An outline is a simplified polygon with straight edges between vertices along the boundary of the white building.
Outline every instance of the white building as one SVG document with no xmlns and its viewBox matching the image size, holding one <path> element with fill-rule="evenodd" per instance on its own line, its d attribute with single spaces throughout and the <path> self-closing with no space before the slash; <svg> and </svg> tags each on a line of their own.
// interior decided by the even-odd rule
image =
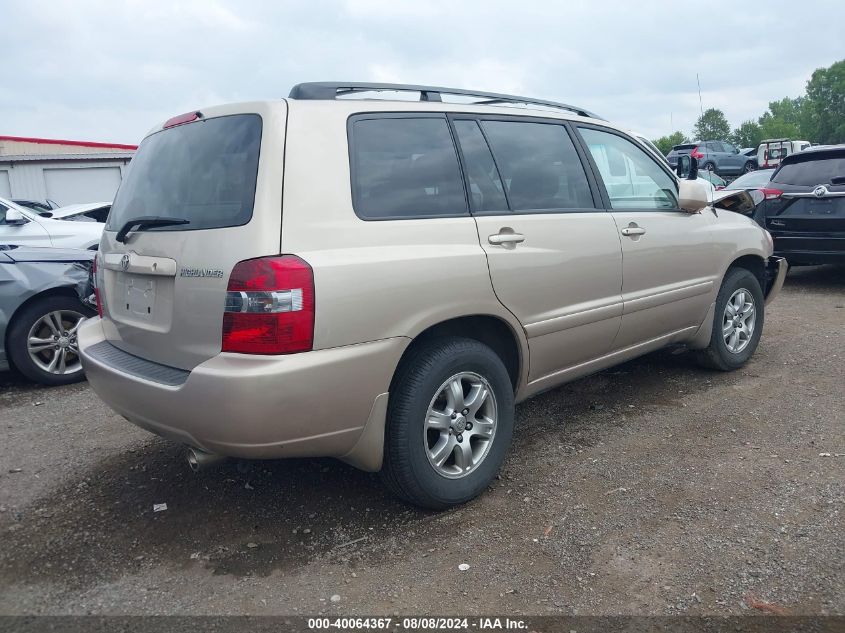
<svg viewBox="0 0 845 633">
<path fill-rule="evenodd" d="M 112 201 L 123 176 L 125 169 L 138 146 L 133 145 L 5 136 L 0 136 L 0 197 L 41 201 L 50 199 L 62 206 L 79 203 Z"/>
</svg>

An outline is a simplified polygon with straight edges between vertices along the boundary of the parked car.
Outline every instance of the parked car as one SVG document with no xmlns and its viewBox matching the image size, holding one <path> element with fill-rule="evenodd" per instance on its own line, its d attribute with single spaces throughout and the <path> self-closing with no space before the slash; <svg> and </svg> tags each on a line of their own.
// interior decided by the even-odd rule
<svg viewBox="0 0 845 633">
<path fill-rule="evenodd" d="M 724 189 L 729 190 L 747 190 L 756 189 L 761 190 L 766 186 L 775 170 L 773 169 L 761 169 L 743 175 L 737 178 L 725 186 Z"/>
<path fill-rule="evenodd" d="M 43 201 L 19 199 L 13 199 L 12 201 L 20 206 L 30 209 L 45 217 L 51 217 L 51 211 L 60 207 L 60 205 L 49 199 Z"/>
<path fill-rule="evenodd" d="M 687 344 L 706 366 L 729 371 L 746 364 L 761 338 L 766 301 L 776 296 L 786 270 L 782 260 L 772 260 L 770 236 L 748 217 L 710 211 L 703 187 L 677 178 L 668 166 L 621 129 L 581 108 L 521 97 L 421 86 L 314 83 L 295 86 L 288 99 L 204 108 L 166 121 L 143 140 L 113 205 L 101 242 L 96 276 L 100 316 L 80 327 L 80 351 L 90 384 L 105 402 L 136 425 L 190 446 L 189 461 L 196 466 L 230 455 L 249 459 L 332 455 L 367 471 L 380 471 L 388 487 L 407 501 L 436 510 L 464 502 L 484 491 L 503 461 L 514 431 L 514 403 L 550 388 L 670 344 Z M 419 93 L 420 101 L 354 98 L 382 91 Z"/>
<path fill-rule="evenodd" d="M 764 168 L 774 168 L 778 166 L 783 158 L 787 156 L 804 150 L 812 146 L 808 141 L 796 141 L 784 138 L 779 139 L 770 139 L 762 141 L 757 151 L 757 163 Z"/>
<path fill-rule="evenodd" d="M 70 217 L 63 219 L 42 217 L 37 212 L 20 206 L 9 200 L 0 198 L 0 244 L 12 244 L 26 246 L 50 246 L 70 248 L 97 249 L 104 224 L 97 222 L 72 222 Z"/>
<path fill-rule="evenodd" d="M 78 351 L 77 330 L 83 319 L 96 313 L 89 299 L 93 291 L 90 273 L 95 253 L 86 250 L 0 245 L 0 370 L 7 370 L 12 366 L 29 379 L 47 385 L 58 385 L 81 381 L 84 377 Z"/>
<path fill-rule="evenodd" d="M 845 145 L 813 147 L 784 157 L 763 190 L 765 198 L 758 207 L 755 217 L 773 236 L 775 252 L 789 259 L 790 264 L 805 265 L 845 262 Z"/>
<path fill-rule="evenodd" d="M 52 211 L 50 216 L 54 219 L 60 219 L 78 221 L 105 223 L 112 204 L 111 202 L 100 202 L 96 203 L 90 203 L 70 205 L 58 208 Z"/>
<path fill-rule="evenodd" d="M 721 176 L 745 173 L 756 169 L 756 161 L 752 158 L 740 153 L 736 147 L 728 143 L 720 141 L 696 141 L 691 143 L 675 145 L 666 158 L 674 169 L 677 165 L 679 156 L 689 155 L 697 159 L 703 171 L 711 171 Z"/>
<path fill-rule="evenodd" d="M 722 190 L 726 187 L 727 183 L 724 179 L 719 176 L 714 172 L 704 170 L 706 171 L 699 171 L 699 178 L 703 178 L 711 184 L 716 191 Z"/>
</svg>

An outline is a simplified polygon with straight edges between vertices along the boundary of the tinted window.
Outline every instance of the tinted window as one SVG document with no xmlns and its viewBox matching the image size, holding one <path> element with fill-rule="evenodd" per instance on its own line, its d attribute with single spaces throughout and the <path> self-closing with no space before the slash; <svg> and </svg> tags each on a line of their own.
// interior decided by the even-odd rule
<svg viewBox="0 0 845 633">
<path fill-rule="evenodd" d="M 587 144 L 600 173 L 612 207 L 619 208 L 676 209 L 678 204 L 676 183 L 673 178 L 665 171 L 639 146 L 618 135 L 593 129 L 579 128 L 580 133 Z"/>
<path fill-rule="evenodd" d="M 118 231 L 128 219 L 144 216 L 158 216 L 188 219 L 190 224 L 148 230 L 185 230 L 219 228 L 246 224 L 252 216 L 258 165 L 262 124 L 259 115 L 237 115 L 202 120 L 164 130 L 148 137 L 143 141 L 130 164 L 126 178 L 119 189 L 110 214 L 107 228 Z"/>
<path fill-rule="evenodd" d="M 784 184 L 813 187 L 820 184 L 830 184 L 832 178 L 845 178 L 845 154 L 822 159 L 810 160 L 802 160 L 782 165 L 773 178 L 772 182 Z"/>
<path fill-rule="evenodd" d="M 472 209 L 476 211 L 486 211 L 509 210 L 503 190 L 503 186 L 491 153 L 487 144 L 476 121 L 464 121 L 460 120 L 455 122 L 455 127 L 463 155 L 471 197 Z"/>
<path fill-rule="evenodd" d="M 386 118 L 355 120 L 352 125 L 352 169 L 353 202 L 356 213 L 362 218 L 371 219 L 461 215 L 467 213 L 465 194 L 456 152 L 445 118 Z"/>
<path fill-rule="evenodd" d="M 502 176 L 512 210 L 571 209 L 594 207 L 586 175 L 574 146 L 564 127 L 560 125 L 525 122 L 484 121 L 483 125 Z"/>
</svg>

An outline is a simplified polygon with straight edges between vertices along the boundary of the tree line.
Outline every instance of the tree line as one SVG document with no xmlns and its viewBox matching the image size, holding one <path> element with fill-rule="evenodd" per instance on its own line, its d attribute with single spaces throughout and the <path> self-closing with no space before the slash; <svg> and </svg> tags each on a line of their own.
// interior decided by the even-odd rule
<svg viewBox="0 0 845 633">
<path fill-rule="evenodd" d="M 758 146 L 762 140 L 773 138 L 787 138 L 823 144 L 845 143 L 845 59 L 828 67 L 815 70 L 807 82 L 805 94 L 796 98 L 785 97 L 781 100 L 770 102 L 767 110 L 756 120 L 747 120 L 732 130 L 723 112 L 715 107 L 702 112 L 693 129 L 691 138 L 680 130 L 652 141 L 666 155 L 673 146 L 695 140 L 717 140 L 728 141 L 740 148 Z"/>
</svg>

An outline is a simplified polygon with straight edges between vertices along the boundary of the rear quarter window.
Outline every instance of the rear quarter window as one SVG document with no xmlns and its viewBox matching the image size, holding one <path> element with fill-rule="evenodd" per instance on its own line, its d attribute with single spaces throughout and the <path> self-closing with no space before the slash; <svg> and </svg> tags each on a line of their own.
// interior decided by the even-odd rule
<svg viewBox="0 0 845 633">
<path fill-rule="evenodd" d="M 252 113 L 206 119 L 163 130 L 148 137 L 143 141 L 130 164 L 126 177 L 119 189 L 108 219 L 107 230 L 119 230 L 127 220 L 144 216 L 187 219 L 189 224 L 147 229 L 171 231 L 220 228 L 243 225 L 250 221 L 253 211 L 262 128 L 261 117 Z"/>
<path fill-rule="evenodd" d="M 466 198 L 455 146 L 445 117 L 404 116 L 398 117 L 372 118 L 354 118 L 350 123 L 350 148 L 353 208 L 358 216 L 367 220 L 403 219 L 468 215 Z"/>
</svg>

